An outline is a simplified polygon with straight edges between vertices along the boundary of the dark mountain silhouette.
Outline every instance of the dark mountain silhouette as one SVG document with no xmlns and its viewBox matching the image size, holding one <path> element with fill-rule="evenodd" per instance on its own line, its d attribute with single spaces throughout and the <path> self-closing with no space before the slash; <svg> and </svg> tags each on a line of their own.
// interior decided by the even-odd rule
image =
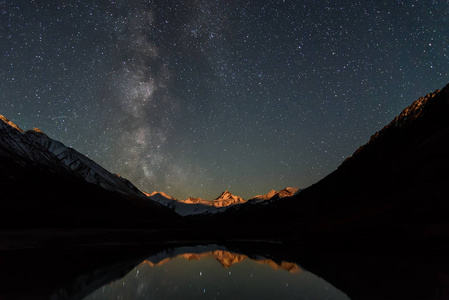
<svg viewBox="0 0 449 300">
<path fill-rule="evenodd" d="M 0 227 L 35 227 L 94 226 L 107 227 L 148 226 L 177 220 L 178 216 L 161 205 L 151 201 L 133 185 L 127 180 L 106 170 L 85 156 L 57 141 L 51 139 L 38 129 L 29 130 L 25 132 L 16 125 L 1 115 L 0 118 Z"/>
<path fill-rule="evenodd" d="M 229 210 L 214 217 L 217 224 L 222 224 L 230 220 L 240 228 L 248 228 L 247 234 L 262 232 L 266 232 L 268 236 L 282 237 L 287 240 L 337 238 L 344 236 L 351 238 L 357 237 L 366 241 L 377 241 L 382 237 L 399 243 L 403 239 L 419 240 L 436 239 L 449 236 L 449 203 L 445 186 L 449 181 L 449 84 L 445 87 L 417 100 L 380 131 L 374 134 L 366 145 L 362 146 L 336 170 L 320 181 L 294 196 L 264 205 L 241 206 L 239 210 Z"/>
</svg>

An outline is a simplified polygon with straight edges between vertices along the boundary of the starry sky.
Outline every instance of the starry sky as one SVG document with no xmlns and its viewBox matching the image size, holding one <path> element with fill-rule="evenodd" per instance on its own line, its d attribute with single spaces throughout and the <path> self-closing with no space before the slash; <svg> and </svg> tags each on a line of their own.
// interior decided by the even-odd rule
<svg viewBox="0 0 449 300">
<path fill-rule="evenodd" d="M 449 65 L 449 1 L 358 1 L 294 0 L 250 1 L 188 0 L 184 1 L 144 0 L 53 1 L 0 0 L 0 113 L 24 129 L 38 127 L 48 135 L 76 149 L 111 171 L 129 179 L 144 192 L 163 191 L 179 199 L 190 196 L 213 199 L 226 189 L 245 198 L 290 186 L 301 188 L 313 184 L 338 167 L 342 161 L 416 99 L 447 84 Z"/>
</svg>

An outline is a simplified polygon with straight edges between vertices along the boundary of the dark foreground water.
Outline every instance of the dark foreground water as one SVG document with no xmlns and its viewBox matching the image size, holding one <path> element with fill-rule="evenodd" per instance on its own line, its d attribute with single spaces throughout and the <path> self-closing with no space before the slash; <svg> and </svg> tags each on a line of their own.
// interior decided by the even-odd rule
<svg viewBox="0 0 449 300">
<path fill-rule="evenodd" d="M 134 268 L 125 276 L 101 287 L 85 298 L 85 300 L 122 299 L 282 299 L 349 299 L 346 295 L 324 280 L 293 262 L 283 261 L 277 261 L 261 256 L 250 258 L 243 254 L 231 252 L 217 245 L 208 245 L 193 247 L 181 247 L 173 249 L 169 252 L 164 251 L 153 256 L 147 258 Z"/>
<path fill-rule="evenodd" d="M 192 242 L 169 239 L 157 232 L 128 230 L 26 230 L 0 231 L 0 299 L 49 299 L 53 300 L 108 299 L 322 299 L 419 299 L 433 300 L 449 299 L 449 243 L 441 239 L 434 243 L 413 242 L 401 243 L 381 242 L 361 244 L 360 240 L 346 241 L 324 239 L 320 242 L 297 244 L 264 241 L 202 241 Z"/>
</svg>

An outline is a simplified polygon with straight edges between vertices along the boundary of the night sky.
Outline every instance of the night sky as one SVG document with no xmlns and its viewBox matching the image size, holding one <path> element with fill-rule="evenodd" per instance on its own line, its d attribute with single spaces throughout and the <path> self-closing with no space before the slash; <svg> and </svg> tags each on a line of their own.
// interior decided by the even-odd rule
<svg viewBox="0 0 449 300">
<path fill-rule="evenodd" d="M 191 196 L 213 199 L 226 189 L 245 198 L 290 186 L 307 187 L 327 175 L 414 100 L 447 84 L 449 65 L 449 1 L 291 1 L 209 1 L 203 0 L 181 1 L 46 1 L 0 0 L 0 113 L 24 129 L 38 127 L 51 137 L 76 149 L 111 171 L 129 179 L 144 192 L 163 191 L 181 199 Z"/>
</svg>

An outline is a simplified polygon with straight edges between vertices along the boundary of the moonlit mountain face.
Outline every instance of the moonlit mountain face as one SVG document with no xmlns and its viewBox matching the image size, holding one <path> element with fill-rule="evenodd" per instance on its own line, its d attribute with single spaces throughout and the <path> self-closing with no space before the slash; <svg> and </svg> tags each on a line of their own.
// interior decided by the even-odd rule
<svg viewBox="0 0 449 300">
<path fill-rule="evenodd" d="M 24 128 L 38 127 L 53 138 L 84 153 L 111 172 L 120 174 L 133 182 L 142 191 L 163 191 L 181 200 L 189 196 L 212 199 L 226 188 L 246 199 L 272 188 L 278 190 L 286 186 L 305 187 L 317 181 L 336 168 L 357 146 L 365 143 L 373 132 L 397 115 L 409 101 L 427 93 L 430 87 L 444 86 L 448 77 L 448 5 L 446 1 L 389 1 L 382 3 L 374 1 L 175 1 L 79 1 L 53 2 L 4 0 L 1 6 L 1 22 L 0 99 L 1 113 Z"/>
</svg>

